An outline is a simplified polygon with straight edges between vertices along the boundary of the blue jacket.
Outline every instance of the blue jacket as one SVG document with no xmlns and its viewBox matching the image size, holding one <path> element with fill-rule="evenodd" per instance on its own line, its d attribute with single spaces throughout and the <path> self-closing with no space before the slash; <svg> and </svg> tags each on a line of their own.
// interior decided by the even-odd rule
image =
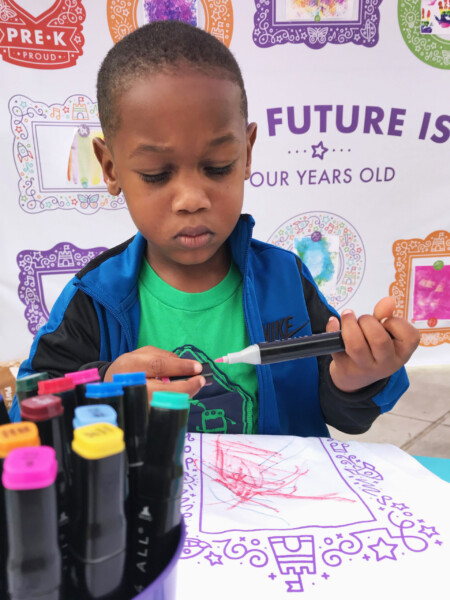
<svg viewBox="0 0 450 600">
<path fill-rule="evenodd" d="M 146 239 L 139 233 L 130 240 L 96 257 L 68 283 L 55 303 L 48 321 L 39 331 L 32 345 L 29 358 L 20 366 L 18 378 L 45 370 L 52 377 L 59 377 L 65 373 L 97 366 L 103 376 L 109 366 L 119 355 L 136 349 L 140 322 L 140 308 L 137 284 L 142 261 L 146 248 Z M 310 436 L 328 436 L 326 423 L 350 434 L 365 432 L 380 413 L 390 410 L 409 385 L 404 367 L 390 377 L 354 393 L 343 393 L 333 385 L 329 373 L 330 357 L 319 357 L 256 367 L 258 380 L 258 433 Z M 252 238 L 254 220 L 248 215 L 242 215 L 229 240 L 232 255 L 243 276 L 243 307 L 250 344 L 323 332 L 330 315 L 336 313 L 321 294 L 307 268 L 295 254 Z M 16 398 L 9 414 L 13 421 L 21 419 Z"/>
</svg>

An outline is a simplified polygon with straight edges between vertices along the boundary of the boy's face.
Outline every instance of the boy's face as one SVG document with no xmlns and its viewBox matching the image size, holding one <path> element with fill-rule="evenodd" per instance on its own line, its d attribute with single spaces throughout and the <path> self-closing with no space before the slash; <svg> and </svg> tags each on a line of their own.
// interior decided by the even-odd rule
<svg viewBox="0 0 450 600">
<path fill-rule="evenodd" d="M 250 178 L 251 152 L 256 135 L 256 124 L 247 125 L 240 109 L 241 95 L 239 86 L 229 80 L 188 70 L 179 70 L 171 73 L 156 73 L 139 80 L 119 98 L 120 127 L 107 147 L 100 139 L 95 141 L 95 151 L 102 165 L 109 192 L 115 195 L 123 191 L 132 219 L 147 241 L 147 259 L 158 274 L 176 287 L 178 278 L 183 271 L 198 272 L 200 264 L 203 271 L 218 269 L 222 273 L 228 260 L 224 244 L 236 224 L 242 209 L 245 179 Z"/>
</svg>

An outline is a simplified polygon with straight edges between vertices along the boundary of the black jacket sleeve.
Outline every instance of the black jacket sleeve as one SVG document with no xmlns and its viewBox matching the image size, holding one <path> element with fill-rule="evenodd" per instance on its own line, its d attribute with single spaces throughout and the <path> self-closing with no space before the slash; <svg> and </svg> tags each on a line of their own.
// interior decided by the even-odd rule
<svg viewBox="0 0 450 600">
<path fill-rule="evenodd" d="M 369 429 L 373 422 L 380 414 L 380 407 L 373 401 L 373 397 L 387 385 L 389 378 L 384 379 L 351 393 L 341 391 L 334 385 L 329 372 L 329 366 L 331 362 L 331 356 L 317 357 L 319 372 L 319 393 L 321 408 L 327 424 L 339 430 L 349 434 L 356 434 L 363 433 Z M 302 280 L 304 294 L 311 322 L 312 333 L 320 333 L 324 332 L 330 316 L 334 315 L 321 299 L 316 286 L 303 275 L 301 259 L 297 258 L 298 266 Z"/>
<path fill-rule="evenodd" d="M 52 331 L 43 334 L 39 340 L 32 361 L 32 368 L 37 372 L 48 372 L 50 377 L 61 377 L 70 372 L 97 367 L 102 379 L 111 362 L 99 361 L 100 351 L 100 330 L 96 311 L 92 299 L 82 291 L 78 290 L 67 307 L 63 318 L 59 326 Z"/>
</svg>

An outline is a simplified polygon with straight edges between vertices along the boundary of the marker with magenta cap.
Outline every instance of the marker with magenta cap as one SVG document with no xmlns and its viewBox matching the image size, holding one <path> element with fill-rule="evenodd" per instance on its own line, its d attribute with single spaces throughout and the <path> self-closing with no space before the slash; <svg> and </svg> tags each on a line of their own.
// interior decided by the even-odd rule
<svg viewBox="0 0 450 600">
<path fill-rule="evenodd" d="M 85 393 L 87 384 L 92 383 L 99 382 L 101 379 L 97 368 L 93 368 L 69 373 L 65 374 L 65 378 L 70 378 L 73 382 L 75 386 L 75 392 L 77 400 L 77 405 L 81 406 L 85 404 Z"/>
<path fill-rule="evenodd" d="M 20 447 L 39 446 L 40 442 L 38 430 L 35 424 L 30 422 L 22 422 L 18 423 L 13 423 L 0 426 L 0 481 L 4 461 L 11 451 Z M 4 490 L 0 482 L 0 599 L 6 595 L 6 564 L 8 543 L 7 542 L 7 535 Z"/>
<path fill-rule="evenodd" d="M 86 403 L 91 405 L 94 404 L 107 404 L 116 410 L 118 426 L 122 429 L 124 429 L 124 412 L 123 389 L 121 385 L 115 382 L 103 382 L 99 383 L 87 384 L 85 394 Z"/>
<path fill-rule="evenodd" d="M 244 363 L 258 365 L 270 364 L 302 358 L 326 355 L 346 350 L 342 337 L 341 332 L 337 331 L 275 341 L 259 343 L 249 346 L 241 351 L 228 354 L 215 360 L 216 364 L 220 362 L 227 364 Z"/>
<path fill-rule="evenodd" d="M 57 514 L 55 484 L 57 473 L 57 464 L 54 449 L 46 446 L 31 448 L 19 448 L 12 451 L 5 459 L 2 478 L 5 494 L 9 547 L 7 566 L 8 587 L 11 600 L 60 600 L 61 572 L 61 558 L 57 536 Z"/>
<path fill-rule="evenodd" d="M 38 382 L 38 395 L 55 395 L 61 398 L 64 409 L 64 422 L 67 440 L 70 442 L 72 439 L 72 422 L 76 405 L 75 388 L 73 383 L 70 378 L 61 377 Z"/>
<path fill-rule="evenodd" d="M 68 540 L 69 510 L 70 469 L 70 446 L 66 436 L 66 432 L 64 424 L 64 410 L 61 397 L 50 395 L 42 395 L 25 399 L 21 405 L 21 416 L 23 420 L 34 422 L 39 430 L 39 435 L 42 445 L 54 448 L 58 466 L 56 483 L 57 501 L 59 543 L 61 551 L 64 578 L 67 578 L 69 567 Z"/>
<path fill-rule="evenodd" d="M 75 409 L 75 416 L 73 422 L 73 429 L 96 423 L 109 423 L 117 427 L 117 413 L 111 406 L 104 404 L 95 404 L 97 405 L 80 406 Z"/>
<path fill-rule="evenodd" d="M 47 372 L 41 372 L 20 378 L 16 382 L 16 395 L 19 405 L 26 398 L 34 396 L 38 394 L 38 382 L 49 379 L 49 376 Z"/>
<path fill-rule="evenodd" d="M 140 475 L 138 496 L 129 526 L 132 528 L 131 537 L 131 548 L 129 554 L 130 587 L 133 592 L 139 592 L 158 576 L 170 560 L 177 545 L 180 532 L 181 513 L 180 509 L 183 486 L 183 466 L 184 444 L 189 411 L 189 395 L 172 392 L 154 392 L 150 408 L 145 459 Z"/>
<path fill-rule="evenodd" d="M 124 511 L 124 474 L 125 448 L 122 430 L 108 423 L 100 423 L 85 426 L 74 430 L 74 438 L 72 443 L 74 470 L 74 483 L 70 546 L 75 568 L 72 571 L 72 582 L 75 588 L 75 597 L 90 600 L 107 598 L 120 591 L 124 574 L 126 543 L 126 521 Z"/>
</svg>

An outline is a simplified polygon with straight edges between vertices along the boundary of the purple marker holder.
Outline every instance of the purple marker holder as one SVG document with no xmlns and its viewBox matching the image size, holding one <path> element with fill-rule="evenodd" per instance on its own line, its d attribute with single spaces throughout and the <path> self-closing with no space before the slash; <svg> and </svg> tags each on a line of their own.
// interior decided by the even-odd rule
<svg viewBox="0 0 450 600">
<path fill-rule="evenodd" d="M 184 546 L 186 535 L 186 528 L 183 516 L 181 521 L 179 541 L 175 552 L 170 561 L 158 577 L 143 591 L 133 598 L 133 600 L 176 600 L 176 566 Z"/>
</svg>

